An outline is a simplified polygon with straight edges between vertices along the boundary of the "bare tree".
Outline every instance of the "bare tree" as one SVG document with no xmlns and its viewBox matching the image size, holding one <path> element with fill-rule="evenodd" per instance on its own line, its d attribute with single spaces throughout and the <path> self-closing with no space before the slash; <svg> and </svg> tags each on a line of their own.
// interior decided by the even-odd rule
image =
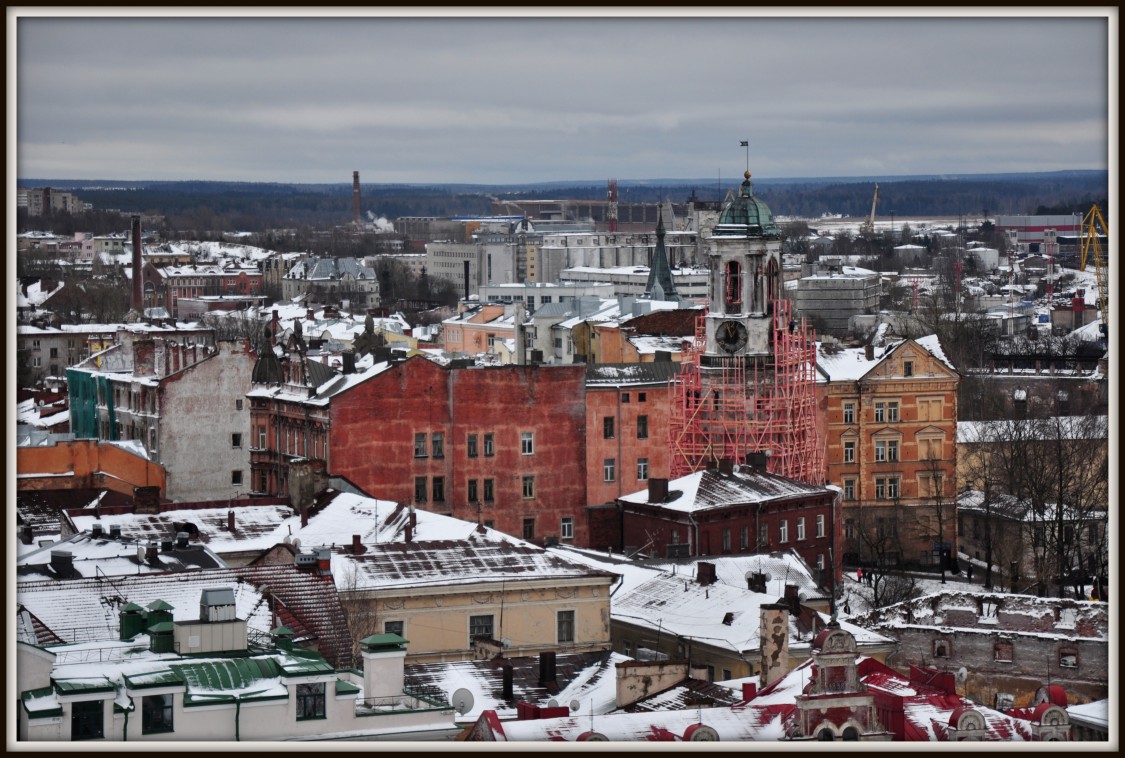
<svg viewBox="0 0 1125 758">
<path fill-rule="evenodd" d="M 260 354 L 265 349 L 269 347 L 269 339 L 266 332 L 267 321 L 255 310 L 246 309 L 226 312 L 222 311 L 215 311 L 204 314 L 201 320 L 204 325 L 214 330 L 216 340 L 248 340 L 250 349 L 256 354 Z"/>
</svg>

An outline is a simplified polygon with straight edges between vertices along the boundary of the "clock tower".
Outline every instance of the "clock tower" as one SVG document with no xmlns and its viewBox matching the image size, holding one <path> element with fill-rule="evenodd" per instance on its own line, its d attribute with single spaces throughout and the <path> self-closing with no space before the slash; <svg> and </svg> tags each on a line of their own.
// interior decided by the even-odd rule
<svg viewBox="0 0 1125 758">
<path fill-rule="evenodd" d="M 750 171 L 746 171 L 737 194 L 729 193 L 710 239 L 709 260 L 709 311 L 706 317 L 706 337 L 705 350 L 701 358 L 704 365 L 714 365 L 732 357 L 767 359 L 771 351 L 771 331 L 774 303 L 780 296 L 781 276 L 780 232 L 768 207 L 753 195 Z"/>
</svg>

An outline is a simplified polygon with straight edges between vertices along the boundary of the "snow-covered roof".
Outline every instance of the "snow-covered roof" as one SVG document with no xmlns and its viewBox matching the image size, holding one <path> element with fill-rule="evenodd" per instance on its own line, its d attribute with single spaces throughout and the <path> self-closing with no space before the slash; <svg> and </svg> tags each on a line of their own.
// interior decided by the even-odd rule
<svg viewBox="0 0 1125 758">
<path fill-rule="evenodd" d="M 817 360 L 818 367 L 834 381 L 856 381 L 864 377 L 878 365 L 884 358 L 892 353 L 906 341 L 889 342 L 882 348 L 876 346 L 871 359 L 866 358 L 865 347 L 830 349 L 822 342 L 818 343 Z M 930 353 L 950 370 L 956 370 L 946 356 L 936 335 L 926 335 L 913 341 Z M 818 381 L 825 381 L 822 375 Z M 885 328 L 887 324 L 880 324 Z"/>
<path fill-rule="evenodd" d="M 1042 419 L 1034 419 L 979 421 L 959 421 L 957 425 L 957 443 L 968 444 L 1017 439 L 1108 439 L 1108 416 L 1058 416 Z"/>
<path fill-rule="evenodd" d="M 43 282 L 40 280 L 27 285 L 25 294 L 24 289 L 17 280 L 16 285 L 16 308 L 22 308 L 37 307 L 41 306 L 51 297 L 63 289 L 65 283 L 60 280 L 52 290 L 46 290 L 43 287 Z"/>
<path fill-rule="evenodd" d="M 664 502 L 650 505 L 666 510 L 687 513 L 739 504 L 764 502 L 794 497 L 822 495 L 828 491 L 824 488 L 744 466 L 735 466 L 733 474 L 728 475 L 715 471 L 698 471 L 668 482 L 668 497 Z M 645 489 L 620 497 L 619 500 L 630 503 L 649 504 L 649 490 Z"/>
</svg>

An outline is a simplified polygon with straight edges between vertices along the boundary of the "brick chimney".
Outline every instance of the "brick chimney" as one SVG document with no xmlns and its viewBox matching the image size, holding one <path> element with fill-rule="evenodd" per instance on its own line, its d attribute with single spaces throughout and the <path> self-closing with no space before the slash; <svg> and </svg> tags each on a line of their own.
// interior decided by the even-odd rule
<svg viewBox="0 0 1125 758">
<path fill-rule="evenodd" d="M 357 534 L 353 534 L 352 539 L 352 553 L 355 555 L 359 555 L 364 553 L 365 549 L 361 543 L 361 535 Z"/>
<path fill-rule="evenodd" d="M 648 481 L 648 503 L 662 503 L 667 500 L 669 491 L 669 480 L 666 478 L 659 478 L 651 477 Z"/>
<path fill-rule="evenodd" d="M 140 487 L 135 487 L 133 492 L 134 510 L 135 514 L 151 514 L 159 512 L 160 488 L 155 486 L 142 486 Z"/>
<path fill-rule="evenodd" d="M 553 651 L 543 651 L 539 657 L 539 685 L 543 686 L 556 683 L 556 653 Z"/>
<path fill-rule="evenodd" d="M 235 514 L 233 510 L 228 510 L 227 519 L 227 524 L 228 532 L 232 533 L 235 532 Z"/>
<path fill-rule="evenodd" d="M 511 663 L 506 661 L 502 667 L 502 699 L 510 703 L 514 698 L 513 675 L 514 668 Z"/>
<path fill-rule="evenodd" d="M 789 671 L 788 658 L 789 626 L 789 606 L 782 603 L 764 604 L 760 606 L 760 643 L 761 665 L 760 684 L 763 689 L 784 676 Z"/>
<path fill-rule="evenodd" d="M 725 476 L 732 476 L 734 472 L 733 470 L 734 462 L 733 458 L 729 457 L 723 457 L 719 459 L 719 473 Z"/>
<path fill-rule="evenodd" d="M 697 580 L 701 586 L 708 586 L 716 582 L 716 569 L 715 564 L 701 561 L 697 563 Z"/>
</svg>

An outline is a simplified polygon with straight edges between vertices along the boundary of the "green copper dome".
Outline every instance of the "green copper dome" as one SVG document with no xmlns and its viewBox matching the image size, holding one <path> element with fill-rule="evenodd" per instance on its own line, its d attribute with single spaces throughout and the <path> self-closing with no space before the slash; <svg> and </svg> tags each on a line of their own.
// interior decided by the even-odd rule
<svg viewBox="0 0 1125 758">
<path fill-rule="evenodd" d="M 772 214 L 767 205 L 754 196 L 750 179 L 751 173 L 747 170 L 737 196 L 731 196 L 722 209 L 718 223 L 713 232 L 714 237 L 761 237 L 776 238 L 780 237 L 780 230 L 774 222 Z"/>
</svg>

